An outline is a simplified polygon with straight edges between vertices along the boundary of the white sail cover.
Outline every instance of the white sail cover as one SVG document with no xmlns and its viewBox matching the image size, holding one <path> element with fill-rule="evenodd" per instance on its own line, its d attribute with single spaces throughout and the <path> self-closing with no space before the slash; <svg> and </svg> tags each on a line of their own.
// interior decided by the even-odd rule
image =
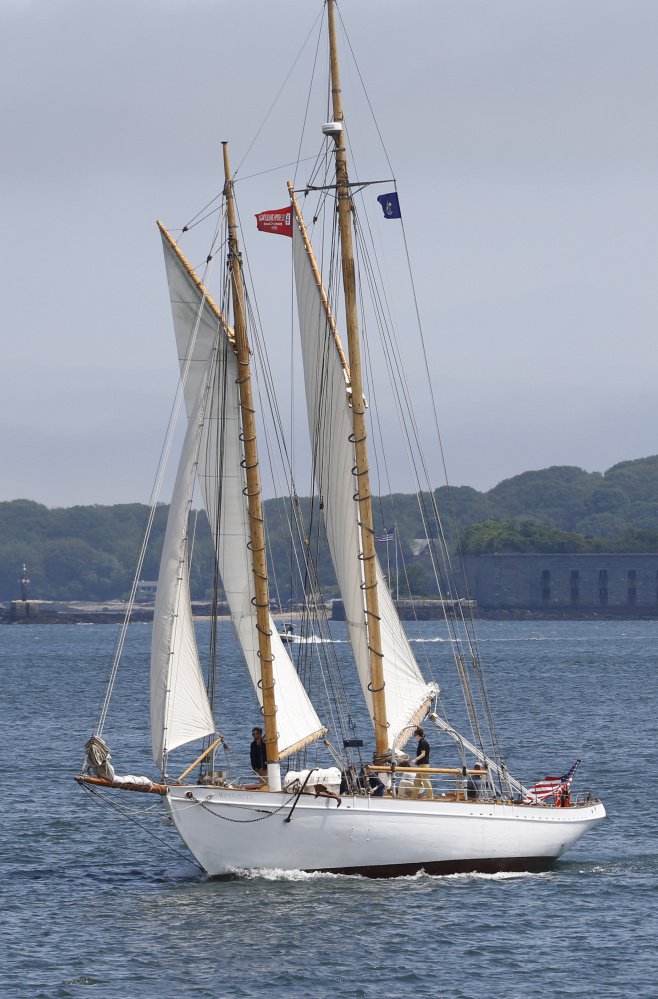
<svg viewBox="0 0 658 999">
<path fill-rule="evenodd" d="M 194 400 L 200 385 L 210 378 L 212 382 L 204 418 L 197 473 L 209 522 L 215 538 L 219 570 L 236 632 L 261 706 L 262 700 L 252 565 L 248 548 L 249 523 L 240 437 L 241 428 L 237 361 L 224 320 L 185 260 L 163 230 L 163 243 L 181 374 L 188 373 L 183 387 L 188 417 L 193 410 Z M 283 757 L 322 736 L 327 731 L 320 721 L 270 616 L 279 752 Z"/>
<path fill-rule="evenodd" d="M 357 503 L 353 499 L 357 486 L 352 470 L 356 463 L 353 445 L 350 440 L 353 428 L 344 370 L 301 231 L 296 223 L 293 227 L 293 253 L 309 427 L 315 464 L 316 483 L 323 501 L 323 513 L 328 542 L 345 611 L 346 622 L 361 684 L 371 718 L 373 714 L 364 592 L 362 588 L 362 566 L 356 555 L 361 550 Z M 381 619 L 381 635 L 389 741 L 389 747 L 406 742 L 411 733 L 404 728 L 421 720 L 437 690 L 436 684 L 426 684 L 415 660 L 381 570 L 377 562 L 377 587 Z"/>
<path fill-rule="evenodd" d="M 172 497 L 161 559 L 158 586 L 154 609 L 151 663 L 151 714 L 152 748 L 155 761 L 162 767 L 167 753 L 179 746 L 212 733 L 215 727 L 198 655 L 191 609 L 189 586 L 189 555 L 188 522 L 194 486 L 200 431 L 200 417 L 203 407 L 203 386 L 201 386 L 193 413 L 189 422 Z"/>
</svg>

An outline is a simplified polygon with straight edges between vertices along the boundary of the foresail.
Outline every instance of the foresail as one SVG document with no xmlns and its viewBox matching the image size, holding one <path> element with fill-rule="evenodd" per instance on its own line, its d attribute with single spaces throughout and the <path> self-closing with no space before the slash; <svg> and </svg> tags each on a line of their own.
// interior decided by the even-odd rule
<svg viewBox="0 0 658 999">
<path fill-rule="evenodd" d="M 215 535 L 218 566 L 235 629 L 261 706 L 262 696 L 252 565 L 248 545 L 249 527 L 240 436 L 241 426 L 237 360 L 233 351 L 229 349 L 220 352 L 215 388 L 211 395 L 210 418 L 206 420 L 199 464 L 199 480 L 206 510 Z M 324 731 L 270 616 L 270 622 L 280 753 L 282 757 L 322 735 Z"/>
<path fill-rule="evenodd" d="M 212 378 L 203 426 L 197 473 L 205 507 L 215 542 L 219 570 L 233 622 L 259 702 L 262 707 L 252 565 L 248 547 L 249 524 L 240 438 L 241 429 L 237 358 L 232 346 L 232 332 L 185 259 L 161 226 L 181 375 L 187 374 L 183 387 L 187 412 L 191 412 L 195 392 L 204 379 Z M 280 756 L 285 756 L 319 738 L 327 731 L 320 721 L 270 616 Z M 214 369 L 209 373 L 208 364 L 214 355 Z"/>
<path fill-rule="evenodd" d="M 323 502 L 323 513 L 328 542 L 345 611 L 345 618 L 363 692 L 371 718 L 373 713 L 362 572 L 356 553 L 361 550 L 357 505 L 353 497 L 356 489 L 353 470 L 355 462 L 347 370 L 338 340 L 329 318 L 328 308 L 312 265 L 307 245 L 298 223 L 293 226 L 293 251 L 308 418 L 316 481 Z M 389 745 L 405 743 L 411 734 L 405 728 L 421 719 L 437 690 L 436 686 L 425 682 L 415 660 L 379 565 L 377 572 Z"/>
<path fill-rule="evenodd" d="M 172 497 L 161 559 L 153 622 L 151 665 L 151 716 L 153 758 L 162 767 L 167 753 L 179 746 L 212 733 L 215 727 L 199 661 L 191 609 L 189 586 L 189 550 L 188 523 L 194 487 L 200 432 L 200 416 L 203 406 L 203 386 L 201 386 L 196 404 L 189 422 Z"/>
</svg>

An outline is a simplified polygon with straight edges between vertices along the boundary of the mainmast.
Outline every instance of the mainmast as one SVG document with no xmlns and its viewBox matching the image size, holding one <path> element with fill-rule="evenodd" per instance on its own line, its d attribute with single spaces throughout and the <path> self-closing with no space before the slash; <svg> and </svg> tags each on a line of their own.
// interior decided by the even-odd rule
<svg viewBox="0 0 658 999">
<path fill-rule="evenodd" d="M 366 441 L 365 400 L 364 396 L 358 321 L 355 267 L 352 232 L 352 216 L 353 206 L 349 181 L 336 38 L 334 0 L 327 0 L 333 113 L 333 121 L 338 126 L 331 130 L 335 143 L 336 181 L 343 281 L 345 300 L 347 338 L 352 394 L 353 438 L 355 448 L 357 488 L 364 580 L 366 625 L 367 629 L 373 702 L 373 718 L 375 729 L 376 753 L 382 756 L 388 749 L 388 727 L 384 689 L 383 657 L 380 630 L 380 618 L 376 571 L 376 557 Z"/>
<path fill-rule="evenodd" d="M 231 275 L 236 351 L 239 370 L 239 388 L 250 533 L 250 542 L 254 580 L 257 621 L 258 642 L 268 769 L 268 783 L 270 790 L 281 790 L 273 667 L 269 606 L 269 595 L 263 511 L 256 439 L 256 429 L 250 367 L 250 351 L 247 333 L 244 285 L 238 240 L 234 197 L 229 164 L 227 143 L 223 142 L 225 181 L 224 194 L 226 199 L 229 237 L 229 263 Z"/>
</svg>

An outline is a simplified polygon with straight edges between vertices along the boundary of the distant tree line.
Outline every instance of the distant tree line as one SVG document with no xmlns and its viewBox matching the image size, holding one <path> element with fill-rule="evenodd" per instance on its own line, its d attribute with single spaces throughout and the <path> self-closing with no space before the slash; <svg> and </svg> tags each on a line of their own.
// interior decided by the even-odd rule
<svg viewBox="0 0 658 999">
<path fill-rule="evenodd" d="M 658 551 L 658 456 L 617 464 L 604 473 L 589 473 L 576 467 L 559 466 L 514 476 L 484 493 L 468 487 L 438 488 L 433 496 L 400 494 L 376 498 L 374 508 L 376 533 L 396 527 L 400 543 L 397 562 L 399 595 L 431 596 L 437 593 L 428 549 L 418 552 L 412 541 L 425 536 L 424 519 L 432 536 L 439 534 L 436 509 L 449 547 L 464 554 Z M 30 595 L 36 599 L 102 601 L 125 598 L 130 590 L 148 514 L 145 504 L 79 506 L 52 509 L 27 499 L 0 503 L 0 601 L 15 599 L 20 595 L 21 568 L 25 562 L 31 580 Z M 285 604 L 302 598 L 304 588 L 320 588 L 327 596 L 335 592 L 335 580 L 326 544 L 318 502 L 305 497 L 294 504 L 288 499 L 265 501 L 272 598 Z M 213 592 L 214 558 L 210 531 L 204 514 L 194 513 L 191 527 L 194 549 L 191 587 L 194 600 L 210 600 Z M 140 578 L 156 580 L 168 509 L 159 505 Z M 394 545 L 377 546 L 384 569 L 392 578 L 396 568 Z M 299 523 L 300 544 L 291 544 L 289 524 Z M 317 580 L 304 568 L 316 564 Z"/>
</svg>

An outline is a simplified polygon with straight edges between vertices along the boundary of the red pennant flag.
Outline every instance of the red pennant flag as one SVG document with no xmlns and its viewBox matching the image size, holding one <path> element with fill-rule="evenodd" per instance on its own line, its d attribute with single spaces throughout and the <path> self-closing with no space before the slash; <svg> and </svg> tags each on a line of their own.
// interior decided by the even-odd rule
<svg viewBox="0 0 658 999">
<path fill-rule="evenodd" d="M 292 211 L 290 206 L 281 209 L 268 211 L 256 214 L 257 226 L 258 230 L 292 237 Z"/>
</svg>

